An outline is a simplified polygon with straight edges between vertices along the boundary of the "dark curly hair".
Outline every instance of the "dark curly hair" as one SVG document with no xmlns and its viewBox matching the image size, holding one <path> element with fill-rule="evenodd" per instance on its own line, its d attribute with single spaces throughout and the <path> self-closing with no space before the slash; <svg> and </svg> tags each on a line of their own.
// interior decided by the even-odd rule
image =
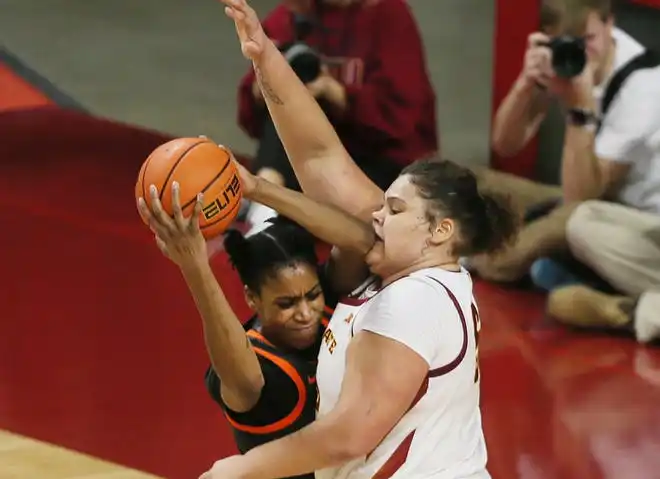
<svg viewBox="0 0 660 479">
<path fill-rule="evenodd" d="M 278 216 L 269 221 L 271 224 L 263 230 L 247 238 L 237 230 L 231 230 L 227 232 L 224 241 L 224 246 L 231 262 L 238 273 L 241 280 L 251 291 L 258 294 L 266 279 L 274 277 L 281 268 L 305 264 L 310 266 L 316 270 L 318 261 L 315 249 L 315 240 L 306 230 L 290 220 L 282 216 Z"/>
<path fill-rule="evenodd" d="M 473 172 L 450 161 L 436 158 L 430 158 L 415 162 L 405 168 L 401 174 L 409 175 L 411 183 L 416 187 L 420 196 L 429 202 L 428 217 L 433 224 L 439 214 L 455 220 L 459 227 L 461 241 L 452 252 L 458 256 L 470 256 L 475 254 L 496 252 L 514 240 L 517 234 L 519 225 L 518 217 L 513 212 L 508 198 L 479 192 L 476 176 Z"/>
</svg>

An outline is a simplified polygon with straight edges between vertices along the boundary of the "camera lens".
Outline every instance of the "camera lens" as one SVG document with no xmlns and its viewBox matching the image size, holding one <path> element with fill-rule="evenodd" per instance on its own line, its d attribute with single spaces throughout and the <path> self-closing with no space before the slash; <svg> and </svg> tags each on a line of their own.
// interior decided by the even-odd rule
<svg viewBox="0 0 660 479">
<path fill-rule="evenodd" d="M 582 73 L 587 62 L 585 47 L 583 39 L 569 36 L 556 37 L 551 41 L 549 46 L 552 50 L 553 58 L 552 65 L 555 72 L 558 76 L 565 78 L 572 78 Z"/>
<path fill-rule="evenodd" d="M 314 80 L 320 75 L 321 69 L 321 60 L 318 54 L 309 46 L 301 42 L 297 42 L 284 48 L 284 55 L 291 67 L 303 83 L 308 83 Z"/>
</svg>

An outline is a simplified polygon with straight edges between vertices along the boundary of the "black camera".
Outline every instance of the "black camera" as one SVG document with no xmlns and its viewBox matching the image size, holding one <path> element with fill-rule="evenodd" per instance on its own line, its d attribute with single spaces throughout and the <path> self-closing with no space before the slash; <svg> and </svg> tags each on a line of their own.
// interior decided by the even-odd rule
<svg viewBox="0 0 660 479">
<path fill-rule="evenodd" d="M 280 49 L 291 67 L 303 83 L 308 83 L 313 81 L 320 75 L 322 66 L 321 58 L 317 51 L 308 45 L 304 40 L 316 30 L 321 29 L 317 19 L 313 16 L 292 13 L 291 19 L 293 27 L 295 40 L 287 44 L 283 45 Z"/>
<path fill-rule="evenodd" d="M 585 43 L 583 38 L 566 35 L 552 38 L 547 45 L 552 52 L 552 66 L 557 76 L 568 79 L 575 77 L 581 74 L 585 67 L 587 61 Z"/>
<path fill-rule="evenodd" d="M 310 46 L 302 42 L 296 42 L 282 46 L 281 51 L 291 67 L 303 83 L 308 83 L 314 80 L 320 75 L 322 66 L 319 54 Z"/>
</svg>

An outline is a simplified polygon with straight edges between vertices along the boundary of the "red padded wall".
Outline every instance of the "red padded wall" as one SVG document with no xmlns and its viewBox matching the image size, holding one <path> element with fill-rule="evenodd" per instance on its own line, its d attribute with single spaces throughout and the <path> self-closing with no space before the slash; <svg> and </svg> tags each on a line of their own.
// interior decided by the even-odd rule
<svg viewBox="0 0 660 479">
<path fill-rule="evenodd" d="M 494 51 L 493 96 L 493 116 L 519 73 L 521 68 L 528 35 L 539 28 L 540 1 L 536 0 L 496 0 Z M 535 138 L 520 154 L 513 158 L 501 158 L 493 152 L 491 156 L 491 166 L 496 169 L 528 177 L 533 177 L 538 145 Z"/>
</svg>

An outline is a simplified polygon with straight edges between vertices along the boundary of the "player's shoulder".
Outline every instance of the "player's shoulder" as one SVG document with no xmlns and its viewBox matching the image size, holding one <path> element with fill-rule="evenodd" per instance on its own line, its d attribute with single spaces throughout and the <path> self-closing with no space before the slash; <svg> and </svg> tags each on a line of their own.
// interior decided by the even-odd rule
<svg viewBox="0 0 660 479">
<path fill-rule="evenodd" d="M 372 308 L 383 309 L 387 309 L 392 312 L 396 310 L 409 310 L 416 309 L 422 305 L 441 301 L 441 296 L 445 295 L 439 283 L 437 283 L 430 277 L 413 274 L 399 279 L 391 283 L 380 289 L 370 301 Z"/>
<path fill-rule="evenodd" d="M 461 295 L 472 292 L 472 281 L 468 272 L 463 269 L 455 272 L 446 270 L 439 268 L 426 268 L 421 270 L 416 271 L 392 284 L 393 288 L 390 294 L 401 295 L 407 293 L 416 293 L 422 295 L 431 295 L 441 291 L 449 294 Z"/>
<path fill-rule="evenodd" d="M 415 272 L 392 283 L 381 290 L 372 301 L 372 306 L 380 311 L 389 310 L 394 314 L 414 314 L 421 318 L 428 316 L 439 310 L 448 311 L 455 310 L 462 311 L 462 306 L 469 304 L 472 300 L 473 291 L 471 278 L 466 271 L 454 272 L 447 271 L 436 268 L 430 268 Z"/>
</svg>

